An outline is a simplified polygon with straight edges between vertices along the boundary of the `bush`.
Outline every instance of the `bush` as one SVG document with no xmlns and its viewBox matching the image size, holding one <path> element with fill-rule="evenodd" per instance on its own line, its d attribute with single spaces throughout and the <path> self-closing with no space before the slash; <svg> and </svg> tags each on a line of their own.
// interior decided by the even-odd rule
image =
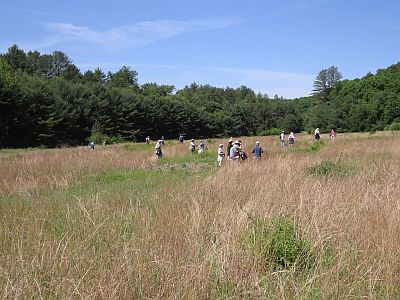
<svg viewBox="0 0 400 300">
<path fill-rule="evenodd" d="M 315 164 L 309 167 L 307 167 L 306 172 L 307 175 L 318 176 L 348 176 L 353 174 L 356 170 L 355 166 L 343 164 L 338 161 L 336 162 L 329 160 L 325 160 L 318 164 Z"/>
<path fill-rule="evenodd" d="M 274 269 L 285 269 L 293 267 L 304 268 L 311 267 L 312 263 L 311 246 L 311 242 L 307 240 L 299 238 L 295 231 L 295 227 L 292 221 L 285 217 L 277 217 L 269 223 L 257 217 L 252 220 L 251 228 L 245 233 L 246 245 L 255 258 L 265 267 L 270 266 Z"/>
<path fill-rule="evenodd" d="M 119 143 L 123 143 L 126 141 L 120 136 L 111 136 L 113 137 L 109 138 L 109 142 L 115 144 Z"/>
<path fill-rule="evenodd" d="M 94 142 L 96 144 L 102 144 L 104 140 L 105 141 L 107 142 L 105 143 L 109 143 L 110 142 L 110 138 L 106 135 L 103 134 L 99 132 L 95 132 L 91 134 L 88 139 L 89 142 Z"/>
<path fill-rule="evenodd" d="M 392 124 L 388 125 L 383 129 L 386 131 L 400 131 L 400 123 L 398 122 L 393 122 Z"/>
<path fill-rule="evenodd" d="M 126 141 L 120 136 L 116 136 L 110 137 L 106 135 L 99 132 L 95 132 L 91 134 L 88 139 L 88 142 L 92 142 L 92 141 L 96 144 L 101 144 L 104 142 L 107 144 L 113 144 L 122 143 Z"/>
<path fill-rule="evenodd" d="M 306 152 L 310 153 L 314 153 L 319 152 L 321 148 L 324 144 L 324 142 L 322 141 L 318 141 L 313 143 L 305 149 L 303 150 Z"/>
<path fill-rule="evenodd" d="M 263 136 L 276 135 L 280 135 L 280 134 L 282 130 L 277 128 L 273 128 L 269 129 L 265 129 L 258 131 L 257 136 Z"/>
</svg>

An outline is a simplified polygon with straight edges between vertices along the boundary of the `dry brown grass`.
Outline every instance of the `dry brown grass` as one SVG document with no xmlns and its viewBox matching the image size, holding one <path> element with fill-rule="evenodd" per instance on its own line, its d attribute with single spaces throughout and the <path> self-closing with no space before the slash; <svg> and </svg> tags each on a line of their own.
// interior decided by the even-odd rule
<svg viewBox="0 0 400 300">
<path fill-rule="evenodd" d="M 2 170 L 0 187 L 3 197 L 0 201 L 0 289 L 4 298 L 45 298 L 214 299 L 218 298 L 247 299 L 269 298 L 274 299 L 395 299 L 400 297 L 399 259 L 400 255 L 400 151 L 398 134 L 378 133 L 341 135 L 333 142 L 327 140 L 319 152 L 302 151 L 313 142 L 311 136 L 299 136 L 295 149 L 279 148 L 277 137 L 260 137 L 261 144 L 266 148 L 266 155 L 260 163 L 250 161 L 241 165 L 226 164 L 207 177 L 201 172 L 181 184 L 164 185 L 148 194 L 138 194 L 128 189 L 116 190 L 112 196 L 96 193 L 66 195 L 61 200 L 48 195 L 44 197 L 36 191 L 43 189 L 53 190 L 79 182 L 84 182 L 87 174 L 118 170 L 145 168 L 152 164 L 152 152 L 130 152 L 122 147 L 100 147 L 91 153 L 82 148 L 27 152 L 16 158 L 0 157 Z M 244 235 L 256 215 L 267 222 L 278 216 L 285 216 L 293 220 L 298 236 L 311 241 L 314 265 L 308 270 L 285 269 L 279 271 L 271 266 L 262 267 L 246 248 Z M 328 160 L 355 167 L 350 174 L 315 175 L 307 175 L 306 168 Z M 186 146 L 175 145 L 168 148 L 169 155 L 181 155 L 187 151 Z M 245 149 L 249 154 L 254 138 L 243 138 Z M 218 143 L 210 145 L 214 152 Z"/>
</svg>

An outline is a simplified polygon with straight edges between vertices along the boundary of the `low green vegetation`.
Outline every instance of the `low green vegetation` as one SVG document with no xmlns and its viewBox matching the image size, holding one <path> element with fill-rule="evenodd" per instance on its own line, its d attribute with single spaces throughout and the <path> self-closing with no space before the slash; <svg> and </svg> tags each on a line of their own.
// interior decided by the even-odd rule
<svg viewBox="0 0 400 300">
<path fill-rule="evenodd" d="M 258 132 L 257 133 L 258 136 L 262 136 L 277 135 L 279 136 L 281 132 L 281 129 L 277 128 L 273 128 L 269 129 L 265 129 L 261 130 Z"/>
<path fill-rule="evenodd" d="M 318 153 L 322 148 L 325 144 L 325 142 L 324 141 L 321 141 L 317 142 L 312 142 L 311 144 L 308 142 L 296 142 L 294 147 L 290 148 L 291 151 L 301 153 L 305 153 L 309 154 Z"/>
<path fill-rule="evenodd" d="M 400 131 L 400 122 L 393 122 L 393 123 L 385 127 L 385 130 L 390 131 Z"/>
<path fill-rule="evenodd" d="M 124 145 L 124 148 L 129 151 L 135 152 L 138 151 L 151 150 L 153 151 L 155 146 L 154 143 L 149 144 L 149 145 L 146 143 L 128 143 Z"/>
<path fill-rule="evenodd" d="M 216 154 L 212 153 L 209 151 L 205 151 L 205 152 L 201 154 L 195 153 L 188 153 L 180 156 L 168 157 L 164 157 L 158 161 L 161 165 L 166 164 L 173 165 L 177 165 L 181 167 L 187 167 L 195 165 L 199 167 L 214 166 L 216 166 L 217 162 L 216 158 Z"/>
<path fill-rule="evenodd" d="M 339 160 L 335 161 L 328 159 L 314 165 L 307 167 L 305 171 L 307 175 L 320 177 L 323 176 L 334 176 L 341 177 L 353 175 L 357 170 L 356 166 L 353 164 L 345 163 Z"/>
<path fill-rule="evenodd" d="M 298 269 L 311 267 L 312 263 L 311 241 L 300 237 L 296 231 L 293 221 L 286 217 L 277 217 L 269 222 L 257 217 L 253 217 L 249 228 L 245 234 L 245 245 L 250 253 L 259 264 L 265 268 L 280 269 L 289 269 L 294 267 Z"/>
</svg>

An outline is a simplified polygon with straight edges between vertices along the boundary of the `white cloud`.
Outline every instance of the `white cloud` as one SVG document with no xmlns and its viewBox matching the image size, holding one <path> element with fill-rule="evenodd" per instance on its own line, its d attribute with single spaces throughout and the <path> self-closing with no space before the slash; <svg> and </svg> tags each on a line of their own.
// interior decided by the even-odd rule
<svg viewBox="0 0 400 300">
<path fill-rule="evenodd" d="M 205 31 L 218 29 L 235 26 L 244 22 L 243 20 L 231 18 L 212 18 L 208 19 L 204 19 L 188 21 L 166 20 L 160 20 L 139 22 L 134 25 L 114 28 L 106 31 L 97 31 L 84 26 L 77 26 L 73 24 L 65 23 L 43 23 L 46 27 L 55 33 L 53 36 L 45 38 L 45 42 L 39 42 L 47 46 L 69 42 L 75 42 L 94 43 L 104 45 L 108 47 L 121 47 L 121 48 L 145 46 L 156 42 L 168 39 L 181 34 L 193 32 Z"/>
</svg>

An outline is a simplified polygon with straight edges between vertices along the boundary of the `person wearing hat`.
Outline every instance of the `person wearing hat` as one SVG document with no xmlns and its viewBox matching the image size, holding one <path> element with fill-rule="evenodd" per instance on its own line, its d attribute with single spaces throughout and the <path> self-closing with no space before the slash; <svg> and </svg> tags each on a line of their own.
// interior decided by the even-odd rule
<svg viewBox="0 0 400 300">
<path fill-rule="evenodd" d="M 285 133 L 283 130 L 280 135 L 280 140 L 282 148 L 283 147 L 285 146 Z"/>
<path fill-rule="evenodd" d="M 258 141 L 256 141 L 255 145 L 252 150 L 253 158 L 253 160 L 261 160 L 262 154 L 264 152 L 262 148 L 261 146 L 260 148 L 260 142 Z"/>
<path fill-rule="evenodd" d="M 189 146 L 189 151 L 192 153 L 194 153 L 196 148 L 196 146 L 194 142 L 194 139 L 191 139 Z"/>
<path fill-rule="evenodd" d="M 288 137 L 288 141 L 289 147 L 292 147 L 294 143 L 295 139 L 294 133 L 292 132 L 291 131 Z"/>
<path fill-rule="evenodd" d="M 240 143 L 237 139 L 233 144 L 233 145 L 230 150 L 230 158 L 236 161 L 238 161 L 240 158 L 240 153 L 241 149 L 240 147 Z"/>
<path fill-rule="evenodd" d="M 227 155 L 229 159 L 230 157 L 230 151 L 233 145 L 233 141 L 232 137 L 231 137 L 228 142 L 227 149 Z"/>
<path fill-rule="evenodd" d="M 225 156 L 225 154 L 223 148 L 223 144 L 219 144 L 218 150 L 217 154 L 218 152 L 218 166 L 221 166 L 223 160 Z"/>
</svg>

